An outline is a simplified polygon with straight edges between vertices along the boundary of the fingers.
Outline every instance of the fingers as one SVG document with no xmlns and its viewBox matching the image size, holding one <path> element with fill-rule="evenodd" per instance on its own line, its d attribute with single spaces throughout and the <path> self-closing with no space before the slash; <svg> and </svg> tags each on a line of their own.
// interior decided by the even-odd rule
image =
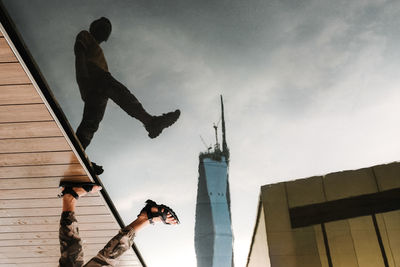
<svg viewBox="0 0 400 267">
<path fill-rule="evenodd" d="M 178 222 L 176 218 L 169 212 L 168 212 L 166 220 L 167 223 L 173 224 L 177 224 Z"/>
<path fill-rule="evenodd" d="M 102 188 L 102 187 L 98 185 L 94 185 L 90 193 L 95 193 L 103 189 Z"/>
<path fill-rule="evenodd" d="M 172 220 L 167 219 L 166 222 L 169 224 L 178 224 L 178 222 L 174 219 L 170 219 Z"/>
<path fill-rule="evenodd" d="M 157 206 L 151 207 L 151 212 L 155 213 L 157 212 L 161 212 L 165 216 L 163 220 L 162 214 L 156 217 L 153 217 L 153 221 L 158 223 L 163 221 L 168 224 L 172 224 L 174 225 L 179 223 L 179 221 L 176 217 L 176 215 L 173 215 L 174 213 L 167 209 L 165 208 L 168 208 L 162 205 Z M 160 206 L 162 208 L 159 210 Z M 166 211 L 166 215 L 165 213 Z"/>
</svg>

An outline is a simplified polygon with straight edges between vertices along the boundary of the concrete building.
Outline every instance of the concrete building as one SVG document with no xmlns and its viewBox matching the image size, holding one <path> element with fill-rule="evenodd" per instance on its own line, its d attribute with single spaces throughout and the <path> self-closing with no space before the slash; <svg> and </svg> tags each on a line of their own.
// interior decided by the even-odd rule
<svg viewBox="0 0 400 267">
<path fill-rule="evenodd" d="M 277 267 L 315 267 L 340 267 L 351 267 L 355 266 L 364 267 L 400 267 L 400 163 L 393 163 L 355 170 L 332 173 L 326 175 L 262 186 L 258 208 L 257 218 L 247 264 L 248 267 L 264 267 L 268 266 Z"/>
<path fill-rule="evenodd" d="M 213 151 L 209 151 L 205 153 L 201 153 L 199 157 L 199 174 L 197 198 L 196 211 L 195 234 L 195 247 L 198 267 L 229 267 L 233 266 L 233 238 L 231 226 L 230 198 L 228 174 L 229 158 L 229 150 L 226 143 L 224 118 L 222 97 L 221 95 L 222 119 L 222 150 L 220 147 L 217 136 L 217 127 L 215 127 L 217 141 Z"/>
</svg>

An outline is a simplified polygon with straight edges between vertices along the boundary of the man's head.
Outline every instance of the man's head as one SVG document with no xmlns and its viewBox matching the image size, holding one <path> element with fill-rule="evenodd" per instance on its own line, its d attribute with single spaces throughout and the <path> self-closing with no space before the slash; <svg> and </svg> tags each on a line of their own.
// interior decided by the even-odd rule
<svg viewBox="0 0 400 267">
<path fill-rule="evenodd" d="M 104 41 L 107 41 L 111 33 L 112 27 L 110 20 L 104 17 L 101 17 L 90 24 L 89 32 L 92 34 L 99 44 L 100 43 Z"/>
</svg>

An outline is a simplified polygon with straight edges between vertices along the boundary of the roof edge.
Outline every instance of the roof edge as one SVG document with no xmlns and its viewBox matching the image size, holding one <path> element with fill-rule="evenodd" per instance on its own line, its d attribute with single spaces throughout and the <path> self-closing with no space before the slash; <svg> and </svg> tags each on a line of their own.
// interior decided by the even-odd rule
<svg viewBox="0 0 400 267">
<path fill-rule="evenodd" d="M 261 214 L 261 210 L 263 206 L 262 199 L 262 193 L 260 192 L 258 204 L 257 211 L 256 220 L 253 232 L 252 238 L 248 255 L 246 265 L 246 267 L 249 265 L 250 259 L 250 258 L 252 251 L 255 239 L 257 228 L 258 230 L 260 216 Z"/>
</svg>

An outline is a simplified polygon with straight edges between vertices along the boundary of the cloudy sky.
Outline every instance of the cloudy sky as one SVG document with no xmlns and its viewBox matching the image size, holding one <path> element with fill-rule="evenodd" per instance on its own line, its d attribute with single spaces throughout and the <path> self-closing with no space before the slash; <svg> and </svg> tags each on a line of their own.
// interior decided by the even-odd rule
<svg viewBox="0 0 400 267">
<path fill-rule="evenodd" d="M 149 266 L 196 266 L 194 247 L 194 226 L 197 183 L 198 153 L 205 150 L 200 134 L 209 145 L 214 142 L 212 125 L 220 118 L 219 95 L 223 94 L 225 102 L 227 138 L 231 153 L 230 176 L 235 256 L 236 267 L 245 265 L 255 220 L 257 203 L 261 185 L 348 169 L 354 169 L 398 160 L 400 152 L 400 33 L 400 2 L 380 0 L 325 0 L 175 1 L 98 1 L 61 1 L 3 0 L 30 50 L 74 129 L 80 122 L 83 106 L 75 80 L 73 47 L 76 34 L 100 16 L 107 16 L 114 26 L 110 40 L 102 45 L 112 74 L 133 92 L 151 114 L 158 114 L 178 108 L 183 112 L 179 121 L 155 140 L 150 140 L 141 124 L 128 116 L 110 100 L 102 124 L 87 152 L 91 159 L 105 166 L 105 173 L 100 176 L 126 223 L 134 219 L 148 197 L 171 206 L 179 214 L 182 224 L 177 227 L 158 226 L 146 229 L 135 241 Z"/>
</svg>

